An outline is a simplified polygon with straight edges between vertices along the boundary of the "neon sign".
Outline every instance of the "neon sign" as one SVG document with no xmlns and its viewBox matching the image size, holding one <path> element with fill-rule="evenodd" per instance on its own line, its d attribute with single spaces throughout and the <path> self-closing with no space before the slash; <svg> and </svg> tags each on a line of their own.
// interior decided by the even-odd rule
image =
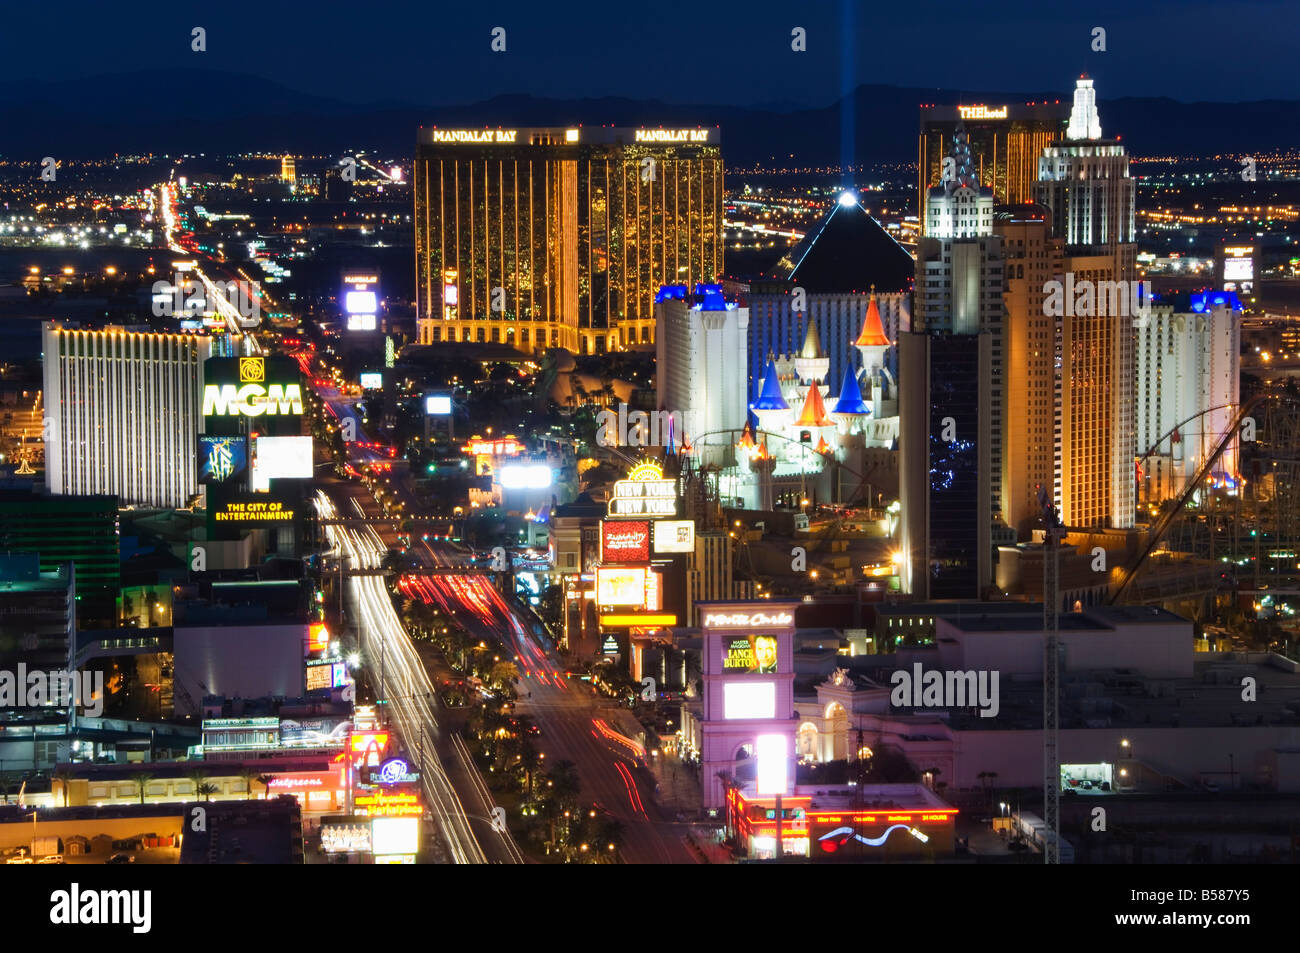
<svg viewBox="0 0 1300 953">
<path fill-rule="evenodd" d="M 512 144 L 516 141 L 517 130 L 431 130 L 432 141 L 436 143 L 483 143 Z"/>
<path fill-rule="evenodd" d="M 707 613 L 704 618 L 705 628 L 782 627 L 793 624 L 793 615 L 789 612 L 781 612 L 771 613 L 759 611 L 751 613 L 742 612 L 728 613 Z"/>
<path fill-rule="evenodd" d="M 284 414 L 302 415 L 303 411 L 303 402 L 300 384 L 272 384 L 268 386 L 252 383 L 237 387 L 233 384 L 218 385 L 210 384 L 205 385 L 203 405 L 203 416 L 253 416 Z"/>
<path fill-rule="evenodd" d="M 977 120 L 990 119 L 1006 119 L 1008 115 L 1008 107 L 1004 106 L 991 108 L 984 105 L 976 105 L 974 106 L 959 106 L 958 111 L 962 119 L 973 119 Z"/>
<path fill-rule="evenodd" d="M 709 142 L 709 129 L 681 129 L 675 130 L 653 129 L 636 129 L 635 134 L 635 142 Z"/>
</svg>

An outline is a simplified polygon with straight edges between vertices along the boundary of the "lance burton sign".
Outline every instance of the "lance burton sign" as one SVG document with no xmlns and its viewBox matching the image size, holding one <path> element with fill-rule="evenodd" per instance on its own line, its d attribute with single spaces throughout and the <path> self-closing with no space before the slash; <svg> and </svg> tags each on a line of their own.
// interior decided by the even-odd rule
<svg viewBox="0 0 1300 953">
<path fill-rule="evenodd" d="M 787 627 L 793 624 L 793 615 L 789 612 L 777 612 L 771 613 L 759 611 L 755 612 L 706 613 L 704 617 L 704 627 L 709 628 L 756 628 Z"/>
</svg>

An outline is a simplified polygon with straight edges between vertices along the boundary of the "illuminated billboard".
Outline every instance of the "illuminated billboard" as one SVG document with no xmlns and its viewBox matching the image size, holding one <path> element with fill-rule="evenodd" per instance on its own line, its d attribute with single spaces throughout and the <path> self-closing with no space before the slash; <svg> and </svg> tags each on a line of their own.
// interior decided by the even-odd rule
<svg viewBox="0 0 1300 953">
<path fill-rule="evenodd" d="M 505 489 L 543 489 L 551 486 L 553 478 L 552 468 L 544 464 L 509 464 L 499 468 L 495 477 L 495 482 Z"/>
<path fill-rule="evenodd" d="M 757 737 L 755 741 L 757 792 L 759 796 L 783 795 L 789 793 L 789 763 L 792 752 L 792 744 L 786 736 L 779 734 L 764 734 Z"/>
<path fill-rule="evenodd" d="M 952 849 L 956 809 L 896 809 L 887 811 L 821 811 L 808 813 L 810 855 L 815 859 L 885 856 L 927 856 L 932 849 L 941 853 L 949 853 Z"/>
<path fill-rule="evenodd" d="M 724 720 L 747 719 L 767 719 L 774 718 L 776 714 L 776 684 L 772 682 L 755 682 L 733 681 L 724 683 Z"/>
<path fill-rule="evenodd" d="M 282 747 L 345 747 L 352 725 L 351 721 L 343 717 L 319 717 L 302 719 L 282 719 L 280 725 L 280 742 Z"/>
<path fill-rule="evenodd" d="M 690 520 L 656 520 L 653 524 L 653 532 L 654 550 L 656 554 L 679 553 L 693 552 L 695 547 L 695 523 Z"/>
<path fill-rule="evenodd" d="M 722 640 L 722 669 L 724 674 L 745 674 L 749 673 L 772 674 L 777 673 L 777 638 L 770 636 L 747 635 L 749 636 L 725 636 Z"/>
<path fill-rule="evenodd" d="M 345 662 L 338 660 L 309 660 L 306 664 L 306 675 L 305 686 L 307 691 L 325 690 L 345 686 L 348 682 Z"/>
<path fill-rule="evenodd" d="M 383 381 L 382 372 L 364 372 L 360 374 L 359 381 L 360 385 L 363 390 L 369 390 L 382 389 L 383 385 Z"/>
<path fill-rule="evenodd" d="M 1226 258 L 1224 264 L 1224 281 L 1250 281 L 1254 279 L 1253 258 Z"/>
<path fill-rule="evenodd" d="M 347 325 L 349 331 L 375 331 L 377 326 L 375 314 L 349 314 Z"/>
<path fill-rule="evenodd" d="M 248 464 L 246 437 L 203 435 L 199 435 L 198 459 L 200 483 L 224 483 L 240 477 L 246 472 Z"/>
<path fill-rule="evenodd" d="M 632 468 L 627 479 L 614 483 L 614 493 L 608 504 L 609 516 L 669 517 L 677 515 L 677 484 L 675 480 L 664 480 L 661 466 L 651 462 L 644 462 Z"/>
<path fill-rule="evenodd" d="M 487 440 L 480 438 L 475 438 L 461 448 L 462 452 L 478 456 L 512 456 L 520 454 L 526 449 L 524 444 L 512 437 L 492 440 Z"/>
<path fill-rule="evenodd" d="M 452 414 L 452 401 L 450 395 L 427 395 L 425 401 L 425 414 L 431 416 L 446 416 Z"/>
<path fill-rule="evenodd" d="M 601 523 L 601 561 L 605 563 L 637 563 L 646 562 L 649 558 L 650 523 L 645 521 L 607 521 Z"/>
<path fill-rule="evenodd" d="M 424 814 L 417 794 L 413 793 L 379 791 L 356 796 L 353 802 L 358 815 L 374 817 L 393 817 L 414 818 Z"/>
<path fill-rule="evenodd" d="M 288 358 L 246 357 L 235 358 L 214 358 L 205 362 L 202 412 L 205 418 L 278 417 L 296 417 L 304 413 L 299 366 Z M 219 428 L 207 426 L 209 432 Z"/>
<path fill-rule="evenodd" d="M 596 572 L 597 606 L 630 606 L 643 607 L 646 599 L 646 582 L 647 570 L 643 568 L 612 568 L 600 567 Z"/>
<path fill-rule="evenodd" d="M 322 819 L 320 831 L 322 850 L 327 853 L 371 853 L 371 821 L 335 817 Z"/>
<path fill-rule="evenodd" d="M 382 862 L 381 858 L 416 854 L 419 850 L 419 819 L 414 817 L 379 817 L 372 822 L 372 849 L 377 863 Z"/>
<path fill-rule="evenodd" d="M 314 473 L 313 440 L 312 436 L 284 436 L 280 437 L 258 436 L 255 440 L 251 484 L 252 490 L 265 490 L 270 488 L 270 479 L 311 479 Z"/>
<path fill-rule="evenodd" d="M 376 292 L 369 290 L 350 290 L 345 293 L 344 310 L 350 314 L 359 314 L 374 315 L 378 309 L 378 302 Z"/>
<path fill-rule="evenodd" d="M 246 526 L 286 525 L 294 522 L 297 516 L 296 504 L 282 500 L 266 499 L 265 494 L 250 494 L 209 504 L 211 522 L 216 523 L 239 524 Z"/>
</svg>

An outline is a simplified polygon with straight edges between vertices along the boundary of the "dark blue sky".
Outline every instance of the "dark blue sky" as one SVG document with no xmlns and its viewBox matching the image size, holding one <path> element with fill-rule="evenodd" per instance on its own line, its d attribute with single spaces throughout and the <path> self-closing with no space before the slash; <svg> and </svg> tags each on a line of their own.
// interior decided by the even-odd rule
<svg viewBox="0 0 1300 953">
<path fill-rule="evenodd" d="M 1300 25 L 1300 7 L 1292 0 L 1165 0 L 1060 4 L 1046 1 L 855 3 L 852 16 L 845 16 L 844 0 L 591 0 L 334 2 L 330 0 L 199 2 L 70 0 L 57 4 L 7 4 L 0 29 L 0 82 L 37 77 L 70 78 L 141 69 L 198 66 L 252 73 L 306 92 L 358 102 L 393 99 L 423 104 L 467 102 L 502 93 L 529 92 L 543 96 L 622 95 L 684 103 L 827 105 L 838 97 L 844 48 L 852 50 L 851 74 L 857 83 L 1023 92 L 1069 91 L 1074 74 L 1086 70 L 1096 77 L 1101 97 L 1162 95 L 1184 100 L 1300 99 L 1294 61 Z M 507 29 L 507 52 L 490 52 L 490 30 L 497 25 Z M 190 52 L 190 28 L 207 29 L 208 52 Z M 808 53 L 790 51 L 791 28 L 808 31 Z M 1091 51 L 1091 32 L 1097 25 L 1106 29 L 1107 52 Z M 852 23 L 852 42 L 845 42 L 844 22 Z"/>
</svg>

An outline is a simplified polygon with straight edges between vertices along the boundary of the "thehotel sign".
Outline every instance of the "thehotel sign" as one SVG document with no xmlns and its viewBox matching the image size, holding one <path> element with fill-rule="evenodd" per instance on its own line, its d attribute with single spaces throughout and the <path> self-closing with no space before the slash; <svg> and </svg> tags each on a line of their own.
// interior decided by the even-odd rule
<svg viewBox="0 0 1300 953">
<path fill-rule="evenodd" d="M 657 129 L 636 129 L 635 134 L 635 142 L 670 143 L 690 142 L 695 143 L 708 142 L 710 130 L 706 129 L 679 129 L 675 130 Z"/>
<path fill-rule="evenodd" d="M 961 119 L 981 120 L 1004 119 L 1008 118 L 1008 107 L 1004 105 L 999 107 L 989 107 L 983 104 L 971 106 L 958 106 L 958 111 Z"/>
<path fill-rule="evenodd" d="M 437 143 L 468 143 L 472 144 L 481 143 L 512 144 L 516 142 L 517 130 L 436 130 L 431 130 L 432 142 Z"/>
</svg>

